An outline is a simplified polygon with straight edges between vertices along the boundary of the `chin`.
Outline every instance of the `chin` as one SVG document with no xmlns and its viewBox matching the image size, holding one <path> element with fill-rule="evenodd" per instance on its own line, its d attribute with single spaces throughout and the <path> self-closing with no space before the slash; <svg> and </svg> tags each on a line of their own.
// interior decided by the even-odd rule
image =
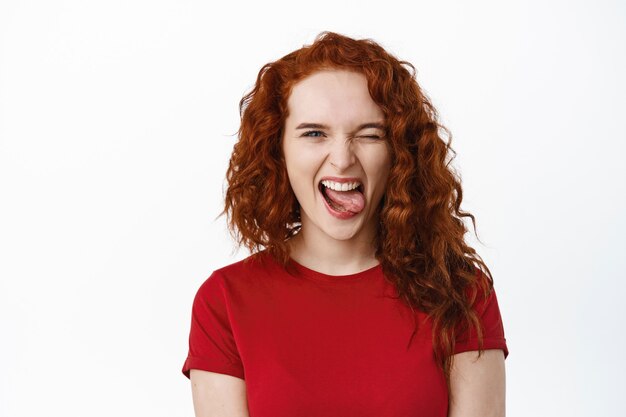
<svg viewBox="0 0 626 417">
<path fill-rule="evenodd" d="M 362 232 L 363 226 L 359 221 L 357 224 L 347 225 L 349 224 L 341 225 L 330 225 L 320 228 L 325 234 L 334 239 L 343 241 L 352 239 L 357 235 Z"/>
</svg>

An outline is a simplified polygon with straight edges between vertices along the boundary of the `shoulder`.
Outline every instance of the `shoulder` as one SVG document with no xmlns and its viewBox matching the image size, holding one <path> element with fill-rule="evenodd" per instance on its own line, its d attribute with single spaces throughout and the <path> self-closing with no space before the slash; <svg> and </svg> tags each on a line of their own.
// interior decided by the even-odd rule
<svg viewBox="0 0 626 417">
<path fill-rule="evenodd" d="M 217 306 L 229 303 L 231 298 L 240 296 L 242 294 L 254 294 L 256 286 L 251 284 L 259 281 L 258 277 L 267 273 L 267 270 L 272 268 L 271 260 L 266 259 L 265 255 L 260 253 L 256 253 L 238 261 L 218 267 L 212 271 L 208 277 L 200 285 L 197 289 L 195 299 L 195 304 L 203 304 L 207 303 L 214 306 Z"/>
<path fill-rule="evenodd" d="M 475 310 L 476 309 L 480 313 L 489 303 L 493 302 L 496 297 L 493 279 L 484 271 L 476 266 L 474 266 L 474 274 L 476 278 L 473 283 L 465 288 L 465 297 Z"/>
<path fill-rule="evenodd" d="M 281 274 L 283 270 L 277 262 L 264 250 L 248 256 L 244 259 L 221 266 L 214 270 L 202 285 L 211 288 L 218 288 L 229 290 L 244 286 L 248 287 L 252 284 L 262 281 L 266 281 L 270 277 L 276 277 L 277 274 Z"/>
<path fill-rule="evenodd" d="M 247 276 L 268 270 L 272 270 L 276 269 L 277 265 L 275 261 L 269 255 L 265 250 L 264 250 L 248 256 L 245 258 L 235 262 L 217 268 L 213 273 L 221 276 L 225 279 L 233 279 L 233 277 Z"/>
</svg>

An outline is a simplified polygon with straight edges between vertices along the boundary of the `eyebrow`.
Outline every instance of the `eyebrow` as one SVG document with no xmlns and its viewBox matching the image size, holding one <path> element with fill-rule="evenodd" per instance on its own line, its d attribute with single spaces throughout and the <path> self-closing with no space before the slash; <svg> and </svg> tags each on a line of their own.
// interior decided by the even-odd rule
<svg viewBox="0 0 626 417">
<path fill-rule="evenodd" d="M 324 129 L 328 130 L 331 128 L 327 125 L 316 123 L 300 123 L 295 129 Z M 377 128 L 383 130 L 385 129 L 382 123 L 372 122 L 368 123 L 365 123 L 358 126 L 356 130 L 357 131 L 368 128 Z"/>
</svg>

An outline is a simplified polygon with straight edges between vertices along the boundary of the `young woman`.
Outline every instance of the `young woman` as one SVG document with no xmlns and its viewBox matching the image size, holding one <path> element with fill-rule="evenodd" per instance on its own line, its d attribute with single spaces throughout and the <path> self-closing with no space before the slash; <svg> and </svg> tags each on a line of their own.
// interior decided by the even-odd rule
<svg viewBox="0 0 626 417">
<path fill-rule="evenodd" d="M 467 230 L 461 218 L 474 216 L 461 210 L 462 191 L 460 181 L 449 166 L 450 144 L 441 138 L 446 129 L 437 121 L 437 113 L 416 82 L 414 66 L 394 57 L 371 39 L 356 40 L 331 32 L 322 32 L 313 43 L 262 67 L 253 90 L 240 101 L 241 125 L 227 173 L 225 209 L 234 238 L 253 253 L 244 260 L 216 269 L 199 289 L 194 300 L 188 354 L 182 372 L 191 379 L 196 416 L 308 417 L 359 416 L 483 417 L 505 415 L 505 361 L 508 351 L 491 273 L 478 254 L 463 241 Z"/>
</svg>

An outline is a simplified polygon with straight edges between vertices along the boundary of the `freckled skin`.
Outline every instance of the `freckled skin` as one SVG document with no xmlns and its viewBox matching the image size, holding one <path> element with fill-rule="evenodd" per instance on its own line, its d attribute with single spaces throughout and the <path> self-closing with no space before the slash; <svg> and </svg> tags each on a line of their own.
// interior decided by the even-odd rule
<svg viewBox="0 0 626 417">
<path fill-rule="evenodd" d="M 384 194 L 390 168 L 391 155 L 383 130 L 376 128 L 355 129 L 365 123 L 384 123 L 384 114 L 369 94 L 366 77 L 360 73 L 342 70 L 323 70 L 312 74 L 295 85 L 288 100 L 289 115 L 286 120 L 282 143 L 282 147 L 290 183 L 301 207 L 302 231 L 293 240 L 294 258 L 311 259 L 310 264 L 316 263 L 313 259 L 325 258 L 328 265 L 348 256 L 360 265 L 372 264 L 374 247 L 372 243 L 379 216 L 378 206 Z M 357 177 L 362 180 L 366 202 L 363 211 L 350 219 L 342 220 L 329 215 L 318 189 L 319 180 L 324 176 Z M 316 123 L 326 125 L 328 129 L 318 128 L 295 129 L 302 123 Z"/>
</svg>

